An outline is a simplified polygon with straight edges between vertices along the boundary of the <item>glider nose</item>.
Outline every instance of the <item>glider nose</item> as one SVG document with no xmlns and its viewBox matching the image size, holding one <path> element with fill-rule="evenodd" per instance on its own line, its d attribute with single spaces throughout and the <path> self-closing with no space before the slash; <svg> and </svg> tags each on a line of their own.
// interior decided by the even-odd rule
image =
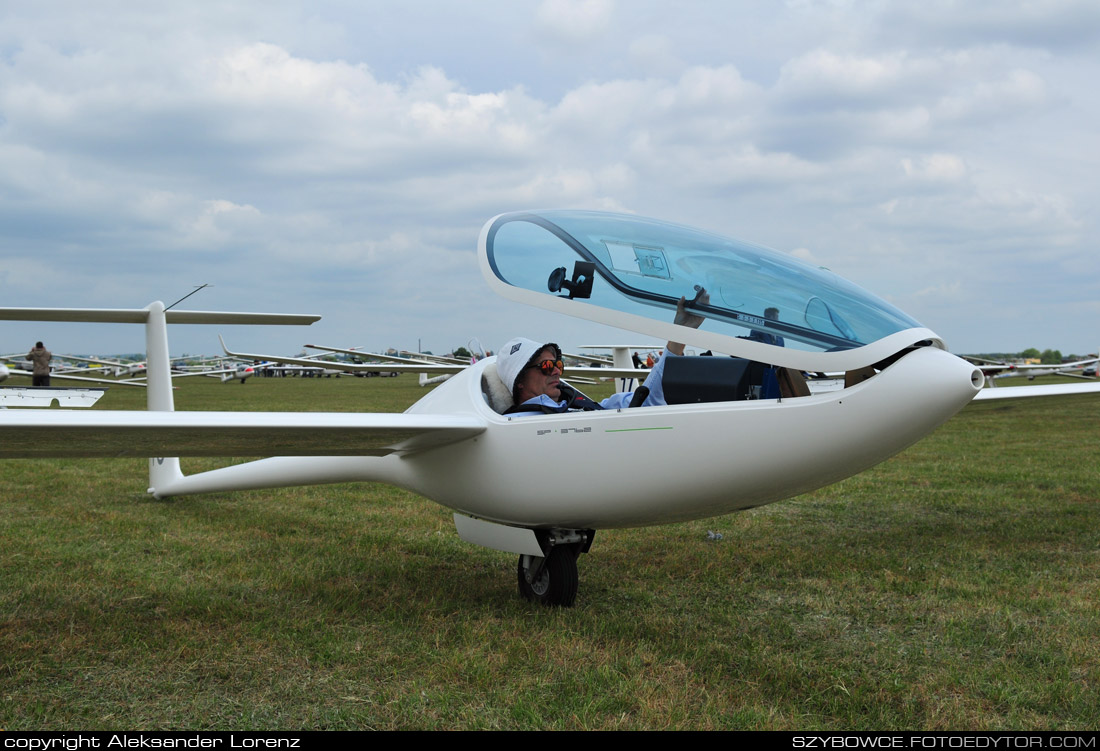
<svg viewBox="0 0 1100 751">
<path fill-rule="evenodd" d="M 891 382 L 896 382 L 909 396 L 911 404 L 917 405 L 926 418 L 942 422 L 964 407 L 981 391 L 984 385 L 984 377 L 980 369 L 968 362 L 944 350 L 934 347 L 923 347 L 912 351 L 867 382 L 887 376 Z"/>
<path fill-rule="evenodd" d="M 971 373 L 971 384 L 975 391 L 975 394 L 984 387 L 984 375 L 980 369 L 974 368 Z"/>
<path fill-rule="evenodd" d="M 971 363 L 945 351 L 929 348 L 924 359 L 936 369 L 937 375 L 929 379 L 938 382 L 943 398 L 943 406 L 948 410 L 959 410 L 971 401 L 984 387 L 985 380 L 982 371 Z"/>
</svg>

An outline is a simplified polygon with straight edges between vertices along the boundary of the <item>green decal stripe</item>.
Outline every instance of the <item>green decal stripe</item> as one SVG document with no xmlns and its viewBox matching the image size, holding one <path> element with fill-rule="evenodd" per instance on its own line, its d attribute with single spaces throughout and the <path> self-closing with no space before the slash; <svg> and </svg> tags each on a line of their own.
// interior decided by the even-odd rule
<svg viewBox="0 0 1100 751">
<path fill-rule="evenodd" d="M 662 427 L 652 427 L 628 429 L 605 430 L 606 433 L 633 432 L 661 430 L 669 430 L 674 429 L 670 426 L 666 426 Z"/>
</svg>

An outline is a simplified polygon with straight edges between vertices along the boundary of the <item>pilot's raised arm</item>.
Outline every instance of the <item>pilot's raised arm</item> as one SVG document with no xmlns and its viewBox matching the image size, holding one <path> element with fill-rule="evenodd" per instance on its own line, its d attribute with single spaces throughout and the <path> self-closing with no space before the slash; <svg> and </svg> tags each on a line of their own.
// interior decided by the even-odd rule
<svg viewBox="0 0 1100 751">
<path fill-rule="evenodd" d="M 540 344 L 527 338 L 516 338 L 505 344 L 497 358 L 497 373 L 512 394 L 514 405 L 504 414 L 521 415 L 564 413 L 569 411 L 620 409 L 631 405 L 636 392 L 621 392 L 596 403 L 560 380 L 563 369 L 561 348 L 554 342 Z M 666 355 L 660 358 L 648 375 L 642 387 L 649 392 L 639 406 L 659 406 L 665 404 L 662 381 Z M 704 318 L 687 311 L 688 305 L 709 303 L 709 295 L 701 288 L 690 303 L 682 296 L 678 302 L 674 323 L 695 328 L 701 325 Z M 668 341 L 665 353 L 674 356 L 684 355 L 683 343 Z"/>
<path fill-rule="evenodd" d="M 686 309 L 690 305 L 708 305 L 710 301 L 709 294 L 704 288 L 699 288 L 695 297 L 689 304 L 683 296 L 678 302 L 674 322 L 676 324 L 698 329 L 705 319 L 702 316 L 691 313 Z M 676 355 L 684 355 L 684 344 L 677 342 L 669 341 L 666 346 L 666 352 L 671 352 Z"/>
</svg>

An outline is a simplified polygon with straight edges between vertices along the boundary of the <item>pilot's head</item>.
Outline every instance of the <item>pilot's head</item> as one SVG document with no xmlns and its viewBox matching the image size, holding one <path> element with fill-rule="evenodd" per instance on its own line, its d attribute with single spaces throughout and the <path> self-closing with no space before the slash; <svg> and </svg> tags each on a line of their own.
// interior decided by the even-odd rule
<svg viewBox="0 0 1100 751">
<path fill-rule="evenodd" d="M 560 400 L 561 351 L 556 343 L 540 344 L 532 340 L 524 338 L 516 338 L 505 344 L 497 358 L 497 370 L 501 379 L 509 389 L 516 404 L 544 394 L 556 401 Z"/>
</svg>

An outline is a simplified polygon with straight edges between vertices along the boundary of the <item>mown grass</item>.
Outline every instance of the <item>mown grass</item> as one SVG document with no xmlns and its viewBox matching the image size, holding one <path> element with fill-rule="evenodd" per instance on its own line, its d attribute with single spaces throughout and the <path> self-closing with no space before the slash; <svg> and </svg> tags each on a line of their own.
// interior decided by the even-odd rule
<svg viewBox="0 0 1100 751">
<path fill-rule="evenodd" d="M 0 466 L 0 724 L 7 729 L 201 728 L 733 729 L 1095 729 L 1100 723 L 1097 694 L 1100 677 L 1100 447 L 1096 426 L 1100 398 L 1076 397 L 972 405 L 931 436 L 880 467 L 821 491 L 737 515 L 658 528 L 599 532 L 592 553 L 582 558 L 578 607 L 562 611 L 535 607 L 517 598 L 513 556 L 471 546 L 457 539 L 448 511 L 411 493 L 380 485 L 345 485 L 198 496 L 162 502 L 147 497 L 145 460 L 8 460 Z M 400 410 L 423 393 L 410 375 L 392 379 L 273 379 L 226 385 L 193 378 L 179 382 L 179 409 Z M 103 408 L 139 408 L 145 394 L 113 387 L 99 404 Z M 192 459 L 191 471 L 219 463 Z"/>
</svg>

